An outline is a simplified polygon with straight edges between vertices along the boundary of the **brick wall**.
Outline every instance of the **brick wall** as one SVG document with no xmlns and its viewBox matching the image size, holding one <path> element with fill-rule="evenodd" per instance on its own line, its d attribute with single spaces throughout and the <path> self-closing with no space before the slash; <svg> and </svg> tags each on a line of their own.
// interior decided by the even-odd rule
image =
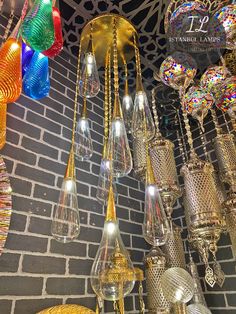
<svg viewBox="0 0 236 314">
<path fill-rule="evenodd" d="M 18 100 L 15 104 L 8 104 L 7 125 L 7 144 L 1 152 L 7 165 L 7 169 L 10 174 L 13 191 L 13 210 L 10 229 L 4 252 L 0 258 L 0 314 L 32 314 L 49 306 L 65 303 L 77 303 L 95 309 L 95 299 L 88 276 L 101 238 L 104 218 L 104 209 L 96 200 L 95 195 L 102 149 L 103 145 L 103 92 L 90 101 L 88 106 L 93 138 L 94 153 L 90 162 L 76 162 L 78 185 L 78 201 L 80 210 L 81 226 L 81 231 L 78 239 L 71 244 L 61 244 L 52 239 L 50 232 L 52 213 L 57 201 L 66 165 L 70 143 L 75 85 L 76 60 L 64 52 L 50 62 L 51 87 L 50 96 L 39 101 L 35 101 L 23 95 Z M 119 195 L 117 207 L 117 213 L 123 240 L 126 246 L 131 252 L 132 259 L 136 265 L 142 266 L 142 262 L 147 246 L 142 236 L 143 206 L 143 188 L 138 181 L 129 176 L 118 180 L 117 186 Z M 137 287 L 132 294 L 126 298 L 126 310 L 130 313 L 138 311 Z M 1 16 L 1 35 L 7 22 L 7 17 Z M 112 304 L 106 302 L 106 312 L 112 311 Z"/>
<path fill-rule="evenodd" d="M 217 259 L 226 275 L 226 279 L 223 287 L 221 288 L 216 284 L 214 288 L 210 288 L 203 279 L 205 271 L 205 268 L 197 253 L 194 253 L 194 259 L 198 266 L 199 272 L 207 303 L 212 311 L 212 314 L 236 314 L 236 273 L 235 269 L 236 263 L 231 248 L 231 243 L 228 234 L 223 234 L 219 242 L 219 249 L 217 253 Z M 218 169 L 217 161 L 213 146 L 213 140 L 216 135 L 214 128 L 214 125 L 209 114 L 206 119 L 205 124 L 206 138 L 208 155 L 216 170 Z M 188 260 L 188 244 L 186 239 L 187 235 L 186 223 L 184 216 L 184 212 L 181 198 L 176 205 L 173 216 L 176 218 L 177 223 L 183 227 L 183 231 L 182 236 L 184 240 L 187 260 Z M 198 128 L 196 128 L 196 122 L 193 122 L 192 127 L 194 139 L 194 145 L 199 157 L 205 158 L 201 139 Z M 178 173 L 183 164 L 183 157 L 180 152 L 177 140 L 175 140 L 175 153 Z M 217 111 L 218 115 L 219 121 L 225 132 L 227 132 L 226 122 L 221 113 Z M 231 129 L 231 125 L 227 116 L 227 126 Z M 182 182 L 182 178 L 180 177 L 180 182 Z"/>
</svg>

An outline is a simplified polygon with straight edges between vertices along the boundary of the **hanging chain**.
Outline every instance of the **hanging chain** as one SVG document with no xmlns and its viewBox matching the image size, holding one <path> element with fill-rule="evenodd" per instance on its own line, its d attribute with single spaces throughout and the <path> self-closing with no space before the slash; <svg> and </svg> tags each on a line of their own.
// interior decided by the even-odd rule
<svg viewBox="0 0 236 314">
<path fill-rule="evenodd" d="M 133 37 L 134 43 L 135 54 L 136 72 L 136 91 L 143 91 L 142 78 L 141 67 L 141 63 L 139 50 L 136 38 L 136 34 L 134 33 Z"/>
<path fill-rule="evenodd" d="M 186 132 L 188 142 L 190 147 L 190 151 L 193 157 L 194 156 L 196 155 L 193 144 L 193 139 L 190 126 L 189 120 L 187 116 L 187 113 L 184 109 L 182 113 L 183 115 L 184 121 Z"/>
<path fill-rule="evenodd" d="M 108 57 L 108 109 L 109 111 L 108 126 L 109 131 L 111 127 L 112 115 L 112 97 L 111 80 L 111 55 L 109 50 Z"/>
<path fill-rule="evenodd" d="M 114 77 L 114 91 L 117 96 L 119 93 L 119 83 L 118 66 L 118 59 L 117 42 L 117 23 L 116 18 L 114 18 L 113 25 L 113 59 Z"/>
<path fill-rule="evenodd" d="M 180 127 L 180 130 L 177 130 L 177 134 L 178 142 L 179 146 L 180 154 L 182 157 L 184 164 L 187 161 L 188 157 L 184 135 L 182 124 L 181 118 L 180 117 L 179 110 L 176 110 L 177 115 L 178 119 L 178 123 Z"/>
<path fill-rule="evenodd" d="M 104 141 L 103 154 L 103 158 L 105 158 L 107 153 L 107 147 L 109 132 L 109 54 L 108 52 L 105 62 L 105 90 L 104 109 Z"/>
<path fill-rule="evenodd" d="M 145 304 L 143 298 L 143 288 L 142 283 L 140 280 L 139 287 L 139 297 L 140 309 L 140 313 L 143 314 L 145 313 Z"/>
<path fill-rule="evenodd" d="M 124 65 L 125 77 L 125 87 L 124 94 L 125 96 L 129 95 L 129 91 L 128 76 L 128 70 L 127 63 L 124 57 L 123 61 Z"/>
<path fill-rule="evenodd" d="M 162 136 L 161 135 L 159 127 L 159 122 L 156 106 L 156 88 L 153 88 L 152 91 L 152 110 L 154 118 L 154 120 L 156 131 L 156 136 L 158 137 Z"/>
<path fill-rule="evenodd" d="M 209 158 L 207 150 L 207 144 L 206 135 L 203 131 L 201 127 L 199 127 L 199 132 L 201 141 L 203 146 L 203 150 L 206 161 L 209 161 Z"/>
<path fill-rule="evenodd" d="M 10 17 L 9 17 L 7 25 L 5 29 L 4 35 L 2 37 L 2 44 L 6 41 L 8 37 L 13 23 L 14 15 L 14 11 L 12 10 L 10 14 Z"/>
</svg>

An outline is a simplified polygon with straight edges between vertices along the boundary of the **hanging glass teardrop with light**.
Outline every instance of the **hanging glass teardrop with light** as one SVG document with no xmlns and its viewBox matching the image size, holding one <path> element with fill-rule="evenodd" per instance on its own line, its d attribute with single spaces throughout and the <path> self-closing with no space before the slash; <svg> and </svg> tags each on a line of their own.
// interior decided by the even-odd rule
<svg viewBox="0 0 236 314">
<path fill-rule="evenodd" d="M 100 89 L 100 82 L 98 70 L 94 51 L 93 47 L 93 43 L 92 34 L 93 30 L 91 26 L 90 34 L 90 38 L 87 50 L 85 54 L 82 67 L 80 80 L 79 85 L 80 96 L 86 96 L 87 98 L 94 97 L 99 93 Z M 85 89 L 85 85 L 86 83 L 86 87 Z"/>
<path fill-rule="evenodd" d="M 95 293 L 104 300 L 113 301 L 122 299 L 131 292 L 134 286 L 135 274 L 133 265 L 130 259 L 129 254 L 124 245 L 121 237 L 116 217 L 116 212 L 112 184 L 110 184 L 109 194 L 106 217 L 101 242 L 92 266 L 90 277 L 91 285 Z"/>
<path fill-rule="evenodd" d="M 49 67 L 48 57 L 39 52 L 35 52 L 28 67 L 27 71 L 24 76 L 23 81 L 23 89 L 25 94 L 30 97 L 34 99 L 40 99 L 49 95 L 50 88 Z"/>
<path fill-rule="evenodd" d="M 89 121 L 87 117 L 87 103 L 86 96 L 84 96 L 82 112 L 81 116 L 78 121 L 77 123 L 75 137 L 75 156 L 78 160 L 82 160 L 82 161 L 90 159 L 93 153 L 93 145 L 90 130 Z"/>
<path fill-rule="evenodd" d="M 144 239 L 150 244 L 154 246 L 159 246 L 164 245 L 167 240 L 170 233 L 170 227 L 166 215 L 160 194 L 158 187 L 155 182 L 154 174 L 153 171 L 150 157 L 147 152 L 147 169 L 146 178 L 145 197 L 144 212 L 143 233 Z"/>
<path fill-rule="evenodd" d="M 26 16 L 22 24 L 21 31 L 22 37 L 27 44 L 34 50 L 40 52 L 44 51 L 48 49 L 53 45 L 54 41 L 54 27 L 52 9 L 52 0 L 35 0 L 33 5 L 31 9 Z"/>
<path fill-rule="evenodd" d="M 135 54 L 136 62 L 136 91 L 134 103 L 134 109 L 132 119 L 132 134 L 134 138 L 139 138 L 145 141 L 149 141 L 154 137 L 155 133 L 155 127 L 153 119 L 149 105 L 146 93 L 144 90 L 142 82 L 140 57 L 135 36 L 134 37 Z"/>
<path fill-rule="evenodd" d="M 73 145 L 70 152 L 66 173 L 63 180 L 58 202 L 58 203 L 54 211 L 52 224 L 51 229 L 52 236 L 59 242 L 66 243 L 70 242 L 74 240 L 78 237 L 80 230 L 79 207 L 78 209 L 77 192 L 75 174 L 74 156 Z"/>
</svg>

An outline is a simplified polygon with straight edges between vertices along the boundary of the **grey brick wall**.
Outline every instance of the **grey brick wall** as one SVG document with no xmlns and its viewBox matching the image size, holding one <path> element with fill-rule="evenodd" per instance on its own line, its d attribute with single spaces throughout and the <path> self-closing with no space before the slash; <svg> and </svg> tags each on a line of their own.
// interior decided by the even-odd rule
<svg viewBox="0 0 236 314">
<path fill-rule="evenodd" d="M 220 263 L 222 268 L 226 275 L 226 279 L 223 287 L 221 288 L 216 284 L 214 288 L 210 288 L 203 279 L 205 270 L 205 268 L 197 253 L 193 254 L 195 262 L 197 263 L 206 300 L 208 305 L 212 311 L 213 314 L 236 314 L 236 272 L 235 268 L 236 264 L 231 248 L 231 243 L 228 234 L 223 234 L 219 242 L 219 249 L 217 253 L 217 259 Z M 205 126 L 208 156 L 217 171 L 218 169 L 217 162 L 213 146 L 213 139 L 215 138 L 216 134 L 213 128 L 214 126 L 210 114 L 206 117 Z M 183 227 L 182 238 L 183 236 L 186 252 L 186 258 L 188 261 L 188 253 L 187 232 L 182 201 L 181 198 L 176 205 L 173 214 L 178 224 Z M 196 128 L 196 123 L 192 123 L 192 128 L 194 139 L 194 146 L 199 156 L 205 158 L 201 139 L 198 128 Z M 183 159 L 179 149 L 177 140 L 175 140 L 175 155 L 177 164 L 178 174 L 183 164 Z M 223 128 L 223 130 L 227 132 L 226 122 L 221 113 L 217 111 L 220 124 Z M 231 130 L 231 124 L 228 118 L 226 116 L 228 128 Z M 181 183 L 183 178 L 179 177 Z"/>
<path fill-rule="evenodd" d="M 7 144 L 1 152 L 6 162 L 13 190 L 13 211 L 10 229 L 4 252 L 0 258 L 0 314 L 32 314 L 49 306 L 65 303 L 77 303 L 95 309 L 95 296 L 90 286 L 89 275 L 92 263 L 101 239 L 104 217 L 104 208 L 97 202 L 95 198 L 99 167 L 103 143 L 103 92 L 89 102 L 89 116 L 91 123 L 94 152 L 91 162 L 77 162 L 78 198 L 81 220 L 81 232 L 79 237 L 75 242 L 68 244 L 60 244 L 51 238 L 50 229 L 53 210 L 57 201 L 66 165 L 70 143 L 75 85 L 76 60 L 65 52 L 50 62 L 51 87 L 50 96 L 39 101 L 35 101 L 23 95 L 13 104 L 8 104 L 7 125 Z M 141 228 L 143 217 L 143 186 L 130 176 L 118 180 L 117 186 L 119 195 L 117 207 L 117 211 L 122 237 L 126 246 L 131 252 L 132 261 L 142 268 L 142 262 L 147 246 L 141 234 Z M 126 298 L 126 309 L 129 313 L 138 312 L 139 305 L 136 288 L 132 294 Z M 1 24 L 0 31 L 2 35 L 7 21 L 6 17 L 1 16 L 0 20 Z M 112 311 L 112 304 L 107 302 L 105 307 L 107 312 Z"/>
</svg>

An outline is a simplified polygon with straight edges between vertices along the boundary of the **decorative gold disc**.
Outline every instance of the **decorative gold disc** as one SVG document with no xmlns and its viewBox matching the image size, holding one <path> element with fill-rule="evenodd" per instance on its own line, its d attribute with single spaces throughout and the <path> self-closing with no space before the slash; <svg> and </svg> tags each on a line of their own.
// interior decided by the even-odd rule
<svg viewBox="0 0 236 314">
<path fill-rule="evenodd" d="M 90 21 L 86 24 L 82 31 L 81 38 L 81 43 L 82 51 L 86 51 L 89 42 L 91 27 L 92 25 L 93 45 L 96 57 L 96 61 L 98 66 L 104 66 L 106 57 L 109 50 L 111 51 L 111 57 L 113 52 L 113 27 L 114 19 L 116 19 L 117 31 L 117 39 L 118 59 L 119 65 L 123 65 L 124 59 L 128 62 L 133 58 L 135 54 L 134 47 L 133 38 L 134 34 L 137 35 L 137 33 L 133 25 L 125 18 L 116 14 L 108 13 L 109 14 L 100 15 L 96 17 Z"/>
</svg>

